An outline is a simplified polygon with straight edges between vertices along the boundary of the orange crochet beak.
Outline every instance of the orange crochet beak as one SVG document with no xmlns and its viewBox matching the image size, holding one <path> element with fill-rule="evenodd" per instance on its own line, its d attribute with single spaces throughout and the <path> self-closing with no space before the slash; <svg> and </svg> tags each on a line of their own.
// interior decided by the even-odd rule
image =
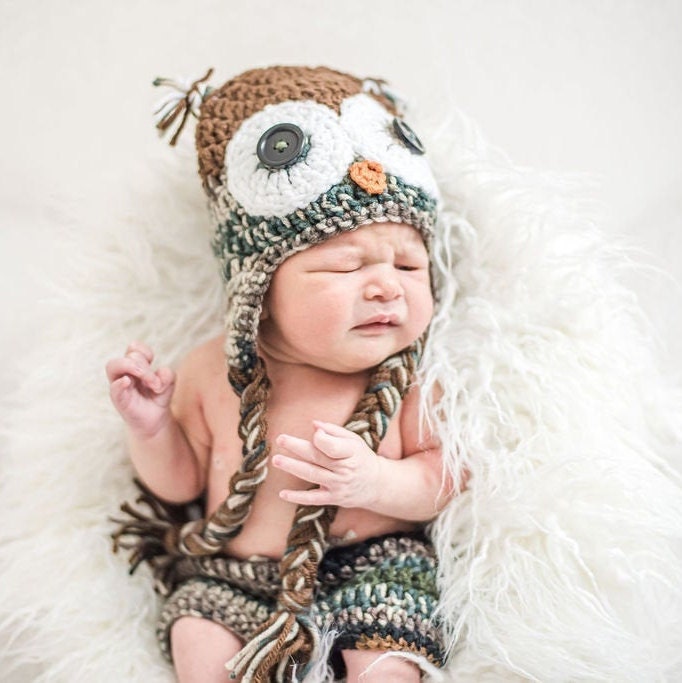
<svg viewBox="0 0 682 683">
<path fill-rule="evenodd" d="M 369 194 L 382 194 L 387 189 L 387 184 L 386 175 L 381 164 L 377 162 L 368 160 L 363 160 L 352 164 L 349 168 L 349 174 L 351 179 L 362 189 Z"/>
</svg>

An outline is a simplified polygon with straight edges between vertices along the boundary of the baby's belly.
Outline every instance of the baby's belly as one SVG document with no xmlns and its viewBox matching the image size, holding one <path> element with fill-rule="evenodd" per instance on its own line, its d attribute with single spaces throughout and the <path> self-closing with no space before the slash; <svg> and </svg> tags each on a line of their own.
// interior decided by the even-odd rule
<svg viewBox="0 0 682 683">
<path fill-rule="evenodd" d="M 361 509 L 348 509 L 340 508 L 330 530 L 330 542 L 334 545 L 346 545 L 364 540 L 371 537 L 396 532 L 406 532 L 416 530 L 420 525 L 416 523 L 380 515 Z"/>
<path fill-rule="evenodd" d="M 234 557 L 244 559 L 254 556 L 262 556 L 280 560 L 287 546 L 286 540 L 293 522 L 294 508 L 287 503 L 288 509 L 276 511 L 270 509 L 265 513 L 256 510 L 245 523 L 240 534 L 227 544 L 227 552 Z M 348 509 L 340 508 L 330 528 L 329 541 L 331 545 L 349 545 L 375 536 L 402 531 L 406 532 L 418 528 L 419 524 L 400 520 L 384 516 L 362 509 Z"/>
</svg>

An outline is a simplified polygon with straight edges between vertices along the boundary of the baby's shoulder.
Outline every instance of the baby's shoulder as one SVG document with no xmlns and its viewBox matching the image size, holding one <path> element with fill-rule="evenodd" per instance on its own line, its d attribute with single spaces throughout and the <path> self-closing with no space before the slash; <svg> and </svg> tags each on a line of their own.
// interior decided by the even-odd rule
<svg viewBox="0 0 682 683">
<path fill-rule="evenodd" d="M 226 384 L 227 366 L 224 351 L 224 334 L 201 344 L 189 351 L 177 368 L 178 389 L 182 390 L 204 394 L 217 385 Z"/>
<path fill-rule="evenodd" d="M 199 345 L 190 350 L 181 362 L 178 368 L 179 373 L 188 375 L 197 376 L 212 375 L 217 369 L 224 373 L 226 366 L 226 362 L 224 352 L 224 335 L 221 335 Z"/>
<path fill-rule="evenodd" d="M 185 420 L 198 419 L 208 421 L 210 430 L 214 416 L 219 413 L 223 415 L 233 412 L 238 413 L 239 399 L 229 385 L 227 377 L 227 366 L 224 350 L 224 336 L 220 336 L 199 345 L 188 353 L 177 368 L 177 384 L 174 399 L 175 414 L 185 416 Z"/>
</svg>

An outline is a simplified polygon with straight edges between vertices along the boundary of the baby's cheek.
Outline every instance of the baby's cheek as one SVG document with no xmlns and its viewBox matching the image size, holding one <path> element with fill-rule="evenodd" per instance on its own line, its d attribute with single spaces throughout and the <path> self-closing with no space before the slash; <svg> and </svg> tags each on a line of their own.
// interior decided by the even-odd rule
<svg viewBox="0 0 682 683">
<path fill-rule="evenodd" d="M 429 296 L 421 309 L 422 313 L 422 318 L 424 323 L 424 327 L 428 326 L 433 316 L 434 310 L 434 304 L 433 299 Z"/>
</svg>

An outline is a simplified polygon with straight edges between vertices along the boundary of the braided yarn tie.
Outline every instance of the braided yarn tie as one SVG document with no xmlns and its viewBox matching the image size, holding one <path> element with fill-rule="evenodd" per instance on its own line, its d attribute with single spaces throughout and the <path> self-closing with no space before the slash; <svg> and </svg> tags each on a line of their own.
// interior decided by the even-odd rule
<svg viewBox="0 0 682 683">
<path fill-rule="evenodd" d="M 242 675 L 244 680 L 256 683 L 283 682 L 295 679 L 299 665 L 303 677 L 307 672 L 310 661 L 316 659 L 319 645 L 319 632 L 309 619 L 307 613 L 313 601 L 317 570 L 328 543 L 329 529 L 337 513 L 337 506 L 298 506 L 287 541 L 287 549 L 280 563 L 282 585 L 278 600 L 278 609 L 235 657 L 226 664 L 232 678 Z M 373 373 L 368 388 L 345 427 L 359 434 L 375 452 L 409 387 L 421 354 L 422 341 L 418 340 L 411 346 L 383 362 Z"/>
<path fill-rule="evenodd" d="M 236 656 L 225 665 L 233 676 L 242 675 L 244 680 L 256 683 L 282 682 L 294 679 L 296 665 L 305 665 L 313 658 L 319 647 L 319 631 L 310 621 L 306 612 L 313 600 L 318 567 L 326 549 L 329 528 L 336 514 L 336 507 L 298 506 L 288 538 L 288 547 L 280 563 L 282 583 L 278 599 L 278 610 L 261 627 L 254 636 Z"/>
<path fill-rule="evenodd" d="M 225 666 L 230 672 L 230 678 L 235 679 L 241 675 L 243 680 L 252 683 L 283 683 L 288 680 L 294 680 L 295 662 L 291 659 L 295 655 L 310 658 L 319 646 L 319 637 L 315 628 L 306 625 L 301 616 L 282 611 L 274 614 L 263 626 L 250 642 L 231 660 Z"/>
<path fill-rule="evenodd" d="M 265 412 L 270 389 L 270 382 L 267 376 L 264 360 L 258 358 L 251 375 L 251 381 L 247 383 L 241 395 L 241 415 L 239 427 L 239 434 L 243 444 L 240 468 L 231 478 L 229 488 L 230 492 L 226 499 L 206 522 L 198 520 L 185 524 L 180 531 L 179 550 L 184 554 L 190 556 L 214 555 L 222 549 L 224 542 L 238 534 L 251 509 L 252 502 L 259 485 L 267 477 L 267 464 L 269 450 Z M 231 381 L 242 383 L 243 377 L 235 378 L 231 377 Z M 230 373 L 237 373 L 236 369 L 231 369 Z"/>
<path fill-rule="evenodd" d="M 409 387 L 422 351 L 422 343 L 419 339 L 410 347 L 399 354 L 392 356 L 379 366 L 372 376 L 369 387 L 359 402 L 352 416 L 345 426 L 349 430 L 361 436 L 372 450 L 376 451 L 387 430 L 391 418 L 395 413 Z"/>
</svg>

